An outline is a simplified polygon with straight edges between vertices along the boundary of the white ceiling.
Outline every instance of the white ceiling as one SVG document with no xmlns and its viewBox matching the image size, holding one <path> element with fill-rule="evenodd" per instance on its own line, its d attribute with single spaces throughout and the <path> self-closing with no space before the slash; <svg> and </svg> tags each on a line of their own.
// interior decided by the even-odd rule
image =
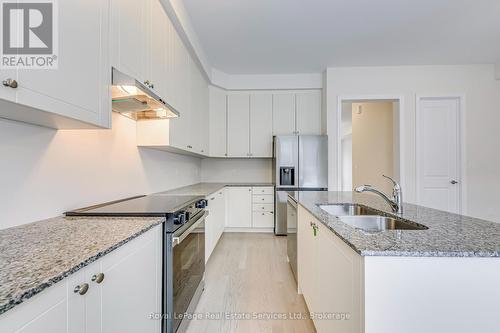
<svg viewBox="0 0 500 333">
<path fill-rule="evenodd" d="M 182 0 L 195 31 L 211 65 L 217 69 L 230 74 L 265 74 L 322 72 L 326 67 L 345 66 L 413 65 L 494 63 L 500 60 L 500 0 Z"/>
</svg>

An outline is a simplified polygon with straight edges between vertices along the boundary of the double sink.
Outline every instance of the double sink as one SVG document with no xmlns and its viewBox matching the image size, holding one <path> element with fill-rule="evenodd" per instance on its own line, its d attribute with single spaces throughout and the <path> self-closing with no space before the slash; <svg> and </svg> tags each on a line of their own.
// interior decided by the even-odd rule
<svg viewBox="0 0 500 333">
<path fill-rule="evenodd" d="M 387 230 L 425 230 L 429 227 L 397 217 L 386 216 L 375 210 L 368 207 L 355 204 L 329 204 L 327 205 L 319 205 L 319 208 L 328 213 L 337 217 L 341 221 L 357 229 L 360 229 L 367 232 L 379 232 Z"/>
</svg>

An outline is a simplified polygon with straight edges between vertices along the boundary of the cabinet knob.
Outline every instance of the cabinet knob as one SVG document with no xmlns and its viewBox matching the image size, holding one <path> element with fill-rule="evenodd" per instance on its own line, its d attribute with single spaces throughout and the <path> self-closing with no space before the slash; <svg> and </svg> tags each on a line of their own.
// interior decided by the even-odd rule
<svg viewBox="0 0 500 333">
<path fill-rule="evenodd" d="M 18 82 L 16 80 L 9 78 L 2 82 L 3 86 L 12 88 L 14 89 L 18 87 Z"/>
<path fill-rule="evenodd" d="M 187 148 L 192 149 L 193 147 L 191 145 L 187 145 Z"/>
<path fill-rule="evenodd" d="M 86 283 L 82 283 L 84 284 L 78 285 L 73 289 L 74 293 L 78 293 L 80 295 L 85 295 L 87 292 L 89 288 L 89 285 Z"/>
<path fill-rule="evenodd" d="M 102 282 L 103 281 L 105 276 L 104 273 L 100 273 L 93 275 L 91 279 L 94 282 L 98 283 L 98 284 Z"/>
<path fill-rule="evenodd" d="M 459 182 L 455 180 L 451 180 L 450 183 L 453 185 L 457 184 Z"/>
</svg>

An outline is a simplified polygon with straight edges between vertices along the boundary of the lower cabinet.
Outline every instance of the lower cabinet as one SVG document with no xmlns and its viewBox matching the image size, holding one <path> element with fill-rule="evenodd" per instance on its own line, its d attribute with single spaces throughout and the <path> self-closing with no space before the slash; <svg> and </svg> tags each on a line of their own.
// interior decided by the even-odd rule
<svg viewBox="0 0 500 333">
<path fill-rule="evenodd" d="M 228 231 L 243 231 L 272 232 L 274 225 L 274 188 L 271 186 L 256 186 L 252 187 L 227 187 L 227 225 Z"/>
<path fill-rule="evenodd" d="M 252 228 L 252 187 L 227 187 L 227 222 L 226 227 L 233 228 Z"/>
<path fill-rule="evenodd" d="M 147 332 L 156 333 L 160 331 L 161 321 L 149 319 L 151 314 L 161 313 L 162 226 L 158 226 L 45 290 L 0 316 L 0 332 L 5 333 L 17 332 L 28 333 L 84 333 Z"/>
<path fill-rule="evenodd" d="M 303 295 L 313 319 L 317 332 L 329 332 L 358 333 L 363 331 L 363 258 L 349 247 L 330 230 L 299 205 L 298 212 L 298 280 L 299 288 Z"/>
<path fill-rule="evenodd" d="M 224 231 L 226 216 L 226 202 L 225 189 L 222 189 L 210 195 L 206 198 L 208 202 L 208 210 L 209 214 L 206 219 L 205 224 L 205 261 L 206 263 L 211 255 Z"/>
</svg>

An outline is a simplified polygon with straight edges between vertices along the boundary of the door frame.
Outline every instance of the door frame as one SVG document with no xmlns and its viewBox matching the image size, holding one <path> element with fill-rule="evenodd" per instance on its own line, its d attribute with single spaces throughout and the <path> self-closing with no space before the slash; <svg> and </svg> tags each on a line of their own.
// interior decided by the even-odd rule
<svg viewBox="0 0 500 333">
<path fill-rule="evenodd" d="M 399 102 L 399 173 L 400 177 L 399 182 L 404 191 L 406 187 L 405 164 L 405 151 L 404 147 L 406 146 L 403 128 L 405 117 L 403 110 L 405 110 L 405 99 L 403 95 L 346 95 L 344 96 L 338 96 L 337 101 L 337 137 L 336 135 L 337 143 L 337 190 L 342 192 L 342 170 L 343 172 L 342 163 L 342 133 L 341 129 L 342 121 L 342 103 L 346 101 L 358 101 L 362 102 L 373 101 L 379 101 L 390 100 Z"/>
<path fill-rule="evenodd" d="M 459 208 L 457 213 L 462 215 L 467 213 L 467 202 L 466 191 L 467 187 L 466 170 L 466 146 L 465 107 L 465 94 L 461 93 L 444 93 L 442 94 L 416 94 L 415 99 L 415 171 L 415 193 L 416 203 L 420 204 L 420 181 L 421 183 L 420 174 L 419 151 L 420 147 L 419 140 L 420 127 L 419 129 L 420 117 L 420 104 L 422 99 L 456 99 L 458 102 L 458 122 L 457 126 L 458 136 L 458 148 L 457 146 L 458 159 L 459 191 L 458 190 L 459 200 Z"/>
</svg>

